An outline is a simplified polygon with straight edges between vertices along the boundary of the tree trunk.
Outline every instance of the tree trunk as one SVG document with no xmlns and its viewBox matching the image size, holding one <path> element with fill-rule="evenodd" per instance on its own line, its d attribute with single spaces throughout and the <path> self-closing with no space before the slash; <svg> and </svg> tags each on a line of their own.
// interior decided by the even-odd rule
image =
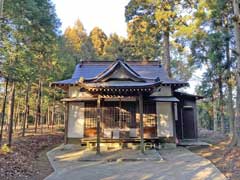
<svg viewBox="0 0 240 180">
<path fill-rule="evenodd" d="M 221 133 L 225 133 L 224 117 L 224 102 L 223 98 L 224 100 L 223 94 L 222 79 L 222 78 L 223 77 L 219 76 L 218 84 L 219 90 L 219 107 L 220 117 L 221 129 Z"/>
<path fill-rule="evenodd" d="M 53 132 L 54 125 L 55 113 L 55 93 L 54 91 L 53 98 L 53 104 L 51 118 L 51 128 Z"/>
<path fill-rule="evenodd" d="M 8 146 L 11 147 L 12 143 L 12 138 L 13 128 L 14 112 L 14 108 L 15 92 L 15 82 L 13 82 L 12 85 L 10 100 L 9 105 L 9 121 L 8 136 Z"/>
<path fill-rule="evenodd" d="M 228 97 L 227 96 L 228 101 L 227 99 L 228 103 L 227 101 L 228 106 L 227 109 L 228 107 L 229 116 L 230 132 L 231 135 L 233 135 L 234 129 L 234 124 L 235 114 L 233 106 L 233 95 L 232 90 L 233 92 L 232 87 L 233 86 L 229 83 L 227 83 Z"/>
<path fill-rule="evenodd" d="M 39 107 L 40 107 L 39 110 L 39 118 L 41 130 L 41 134 L 43 134 L 43 122 L 44 124 L 43 120 L 42 107 L 43 102 L 42 95 L 43 91 L 42 93 L 42 81 L 40 81 L 40 100 L 39 104 L 40 102 Z"/>
<path fill-rule="evenodd" d="M 51 129 L 53 132 L 54 126 L 55 112 L 55 104 L 53 104 L 51 116 Z"/>
<path fill-rule="evenodd" d="M 14 123 L 15 121 L 14 126 L 14 130 L 16 131 L 18 125 L 19 115 L 19 110 L 20 106 L 19 108 L 20 104 L 20 101 L 18 101 L 16 109 L 15 118 Z"/>
<path fill-rule="evenodd" d="M 8 89 L 8 85 L 9 81 L 7 77 L 5 87 L 5 91 L 3 101 L 2 114 L 1 121 L 0 136 L 0 147 L 2 143 L 3 133 L 3 129 L 5 118 L 6 105 L 7 95 Z"/>
<path fill-rule="evenodd" d="M 240 131 L 240 33 L 239 16 L 240 16 L 239 9 L 239 1 L 237 0 L 233 0 L 234 18 L 234 32 L 236 44 L 237 62 L 236 78 L 237 88 L 236 106 L 236 110 L 235 125 L 234 132 L 231 144 L 234 145 L 240 145 L 239 134 L 240 134 L 239 129 Z"/>
<path fill-rule="evenodd" d="M 30 84 L 27 85 L 25 100 L 25 109 L 23 122 L 22 126 L 23 124 L 22 133 L 22 137 L 24 137 L 25 136 L 26 122 L 28 122 L 29 112 L 29 98 Z"/>
<path fill-rule="evenodd" d="M 37 104 L 36 113 L 35 128 L 35 133 L 37 133 L 37 129 L 39 124 L 40 124 L 41 118 L 41 88 L 42 84 L 40 80 L 39 79 L 38 92 Z"/>
<path fill-rule="evenodd" d="M 37 90 L 36 100 L 36 102 L 35 106 L 36 104 L 35 116 L 34 120 L 34 124 L 35 128 L 34 126 L 34 132 L 36 133 L 37 132 L 38 124 L 37 125 L 38 119 L 38 97 L 39 99 L 38 95 L 39 97 L 39 92 Z"/>
<path fill-rule="evenodd" d="M 48 105 L 47 116 L 47 126 L 49 130 L 50 120 L 50 107 Z"/>
<path fill-rule="evenodd" d="M 169 77 L 173 76 L 172 75 L 171 72 L 170 63 L 171 59 L 170 58 L 170 46 L 169 33 L 167 30 L 165 33 L 164 31 L 163 38 L 164 52 L 163 57 L 164 67 L 167 72 Z"/>
<path fill-rule="evenodd" d="M 3 10 L 4 0 L 0 0 L 0 20 L 3 16 Z"/>
<path fill-rule="evenodd" d="M 48 111 L 46 111 L 45 114 L 45 125 L 48 129 Z"/>
<path fill-rule="evenodd" d="M 213 107 L 212 112 L 212 114 L 213 118 L 212 116 L 213 122 L 213 129 L 214 131 L 218 131 L 218 124 L 217 109 L 217 105 L 216 101 L 217 103 L 216 98 L 217 100 L 215 93 L 215 89 L 213 93 L 212 104 L 212 109 Z"/>
<path fill-rule="evenodd" d="M 4 97 L 3 103 L 2 114 L 1 120 L 0 135 L 0 147 L 2 143 L 3 133 L 3 129 L 5 116 L 6 102 L 7 94 L 8 82 L 8 78 L 6 78 L 5 92 Z M 0 0 L 0 19 L 4 18 L 3 17 L 3 10 L 4 0 Z M 0 23 L 0 33 L 2 28 L 1 24 L 3 23 Z"/>
<path fill-rule="evenodd" d="M 25 128 L 28 129 L 29 127 L 28 119 L 27 118 Z M 29 107 L 28 112 L 27 116 L 28 114 L 28 118 L 30 114 L 30 105 Z"/>
<path fill-rule="evenodd" d="M 230 129 L 230 135 L 234 136 L 233 135 L 234 127 L 234 119 L 235 117 L 234 112 L 233 95 L 232 90 L 233 92 L 232 83 L 230 82 L 231 78 L 231 65 L 230 54 L 229 41 L 227 41 L 226 44 L 226 51 L 227 67 L 227 78 L 228 76 L 227 83 L 227 89 L 228 93 L 227 100 L 227 106 L 229 119 Z"/>
<path fill-rule="evenodd" d="M 61 115 L 60 118 L 58 113 L 57 124 L 58 124 L 58 128 L 60 128 L 60 121 Z"/>
</svg>

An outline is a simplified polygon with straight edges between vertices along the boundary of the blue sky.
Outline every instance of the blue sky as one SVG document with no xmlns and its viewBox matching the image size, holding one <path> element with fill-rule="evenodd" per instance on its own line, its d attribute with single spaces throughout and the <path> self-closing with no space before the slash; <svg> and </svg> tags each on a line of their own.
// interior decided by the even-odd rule
<svg viewBox="0 0 240 180">
<path fill-rule="evenodd" d="M 124 15 L 125 7 L 128 4 L 129 0 L 52 0 L 55 5 L 57 14 L 61 21 L 62 25 L 62 33 L 68 26 L 72 26 L 78 17 L 81 20 L 85 28 L 88 33 L 96 26 L 100 27 L 104 32 L 108 35 L 115 32 L 119 35 L 126 37 L 127 35 L 127 28 Z"/>
</svg>

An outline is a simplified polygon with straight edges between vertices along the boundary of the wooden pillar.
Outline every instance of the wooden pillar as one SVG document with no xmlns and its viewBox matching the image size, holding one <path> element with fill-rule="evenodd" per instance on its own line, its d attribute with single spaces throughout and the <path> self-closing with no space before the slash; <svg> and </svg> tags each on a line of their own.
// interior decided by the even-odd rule
<svg viewBox="0 0 240 180">
<path fill-rule="evenodd" d="M 143 96 L 141 91 L 139 94 L 139 106 L 140 120 L 140 131 L 141 145 L 140 143 L 141 147 L 141 152 L 144 153 L 144 134 L 143 119 Z"/>
<path fill-rule="evenodd" d="M 64 138 L 64 144 L 68 144 L 68 128 L 69 114 L 69 102 L 65 102 L 65 113 L 64 118 L 65 116 L 65 123 L 64 121 L 65 125 Z"/>
<path fill-rule="evenodd" d="M 100 154 L 100 129 L 101 115 L 101 111 L 100 107 L 101 109 L 100 104 L 101 102 L 100 95 L 98 95 L 97 104 L 97 146 L 96 151 L 97 149 L 97 154 Z"/>
<path fill-rule="evenodd" d="M 121 108 L 122 110 L 122 105 L 121 98 L 119 98 L 119 128 L 121 128 L 122 122 L 122 111 Z"/>
<path fill-rule="evenodd" d="M 177 141 L 177 138 L 176 125 L 175 108 L 173 101 L 171 104 L 172 108 L 172 114 L 173 128 L 173 133 L 174 143 L 178 142 Z"/>
</svg>

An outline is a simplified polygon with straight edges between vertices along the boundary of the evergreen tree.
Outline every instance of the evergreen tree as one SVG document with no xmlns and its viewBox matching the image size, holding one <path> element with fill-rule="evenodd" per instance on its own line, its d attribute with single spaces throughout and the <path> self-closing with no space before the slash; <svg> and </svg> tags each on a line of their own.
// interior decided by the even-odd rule
<svg viewBox="0 0 240 180">
<path fill-rule="evenodd" d="M 145 0 L 131 0 L 127 6 L 125 12 L 126 19 L 129 24 L 130 30 L 134 28 L 133 32 L 137 31 L 135 37 L 133 40 L 135 46 L 144 52 L 139 54 L 144 58 L 144 54 L 148 54 L 153 57 L 149 57 L 148 59 L 155 59 L 162 55 L 162 61 L 165 68 L 171 77 L 171 59 L 170 55 L 171 47 L 170 36 L 172 40 L 177 40 L 178 34 L 186 33 L 190 34 L 194 30 L 194 26 L 187 26 L 192 23 L 191 18 L 192 10 L 191 5 L 188 0 L 188 2 L 179 0 L 175 1 L 169 0 L 165 1 Z M 162 47 L 161 52 L 158 47 Z M 160 52 L 156 53 L 155 53 L 156 49 Z M 140 44 L 143 48 L 139 48 Z M 152 43 L 154 45 L 149 45 Z M 149 52 L 147 53 L 143 51 Z"/>
<path fill-rule="evenodd" d="M 82 49 L 83 44 L 85 43 L 87 39 L 87 35 L 83 26 L 83 25 L 79 19 L 78 18 L 73 27 L 69 27 L 65 30 L 64 35 L 64 36 L 66 40 L 66 45 L 69 51 L 76 59 L 78 61 L 81 59 L 83 54 Z"/>
<path fill-rule="evenodd" d="M 122 48 L 121 41 L 120 37 L 117 34 L 113 33 L 115 34 L 111 34 L 107 40 L 104 47 L 104 52 L 103 57 L 108 60 L 113 60 L 117 58 L 122 55 Z"/>
<path fill-rule="evenodd" d="M 96 27 L 90 32 L 90 38 L 94 48 L 95 48 L 95 50 L 98 57 L 99 55 L 99 57 L 103 55 L 104 51 L 104 48 L 107 38 L 106 34 L 100 29 L 101 28 Z"/>
</svg>

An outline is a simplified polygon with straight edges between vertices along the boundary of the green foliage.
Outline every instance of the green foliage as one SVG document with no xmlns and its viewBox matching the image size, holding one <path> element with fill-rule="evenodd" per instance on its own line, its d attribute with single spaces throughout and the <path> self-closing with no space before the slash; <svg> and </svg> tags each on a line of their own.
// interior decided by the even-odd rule
<svg viewBox="0 0 240 180">
<path fill-rule="evenodd" d="M 70 55 L 78 61 L 81 59 L 94 59 L 96 56 L 96 49 L 94 49 L 94 45 L 91 39 L 91 38 L 88 37 L 83 26 L 83 25 L 79 19 L 75 22 L 75 23 L 73 27 L 68 27 L 65 31 L 64 36 L 66 48 L 67 51 L 64 51 Z"/>
<path fill-rule="evenodd" d="M 31 113 L 30 117 L 34 117 L 34 112 L 36 105 L 37 94 L 39 90 L 39 81 L 43 82 L 42 94 L 42 106 L 43 112 L 47 112 L 47 107 L 56 99 L 63 97 L 63 93 L 60 89 L 56 91 L 48 87 L 50 83 L 57 80 L 70 78 L 75 67 L 80 59 L 87 60 L 113 60 L 119 57 L 122 57 L 127 60 L 156 60 L 163 56 L 166 49 L 164 41 L 165 32 L 169 34 L 168 38 L 170 42 L 169 46 L 171 55 L 171 69 L 174 77 L 180 79 L 189 80 L 196 68 L 204 67 L 205 71 L 201 84 L 197 89 L 198 93 L 204 95 L 209 100 L 199 104 L 199 108 L 201 125 L 208 128 L 213 128 L 213 103 L 217 102 L 217 112 L 218 118 L 221 116 L 219 107 L 227 102 L 226 97 L 220 98 L 221 93 L 227 93 L 227 87 L 231 85 L 234 89 L 236 83 L 233 71 L 236 66 L 236 52 L 230 49 L 234 49 L 233 30 L 231 14 L 232 10 L 231 3 L 226 0 L 190 0 L 186 1 L 182 0 L 130 0 L 125 10 L 125 16 L 127 24 L 128 38 L 123 38 L 114 33 L 108 37 L 99 27 L 95 27 L 88 36 L 79 18 L 75 23 L 73 27 L 69 27 L 65 30 L 64 35 L 60 36 L 59 29 L 60 23 L 55 12 L 54 5 L 48 0 L 4 0 L 4 15 L 1 24 L 0 42 L 1 72 L 2 76 L 9 79 L 10 83 L 14 81 L 17 87 L 16 98 L 16 102 L 24 102 L 24 97 L 26 93 L 28 85 L 30 85 L 30 99 Z M 227 52 L 230 52 L 230 58 L 227 58 Z M 166 59 L 162 59 L 162 63 Z"/>
<path fill-rule="evenodd" d="M 98 56 L 102 56 L 104 52 L 104 50 L 105 44 L 107 40 L 107 36 L 106 35 L 100 28 L 96 27 L 90 32 L 90 38 L 94 48 L 95 48 L 96 52 Z"/>
<path fill-rule="evenodd" d="M 200 102 L 202 103 L 198 103 L 198 110 L 199 118 L 198 116 L 199 122 L 200 127 L 208 129 L 213 130 L 213 121 L 214 121 L 213 117 L 212 104 L 209 102 Z"/>
<path fill-rule="evenodd" d="M 115 33 L 111 35 L 110 36 L 107 40 L 104 47 L 104 55 L 103 53 L 104 58 L 110 60 L 118 58 L 118 57 L 122 55 L 121 54 L 122 48 L 121 41 L 120 37 L 116 34 Z"/>
<path fill-rule="evenodd" d="M 175 1 L 136 0 L 131 0 L 126 7 L 125 14 L 126 20 L 128 23 L 128 38 L 132 46 L 132 51 L 135 57 L 138 59 L 156 60 L 163 56 L 162 60 L 163 64 L 166 61 L 175 61 L 171 63 L 171 68 L 175 78 L 180 78 L 185 79 L 190 78 L 193 68 L 191 61 L 191 55 L 186 45 L 189 38 L 197 28 L 196 24 L 192 18 L 194 10 L 191 3 L 195 3 L 192 1 L 187 1 L 189 2 L 179 0 Z M 170 34 L 169 40 L 171 41 L 169 46 L 171 54 L 171 58 L 167 60 L 164 54 L 166 54 L 167 48 L 163 42 L 165 33 Z"/>
<path fill-rule="evenodd" d="M 222 95 L 229 93 L 226 88 L 229 84 L 234 85 L 231 70 L 234 68 L 235 60 L 234 56 L 230 57 L 230 47 L 233 46 L 231 39 L 232 39 L 231 12 L 231 4 L 227 1 L 216 0 L 210 1 L 205 1 L 203 0 L 198 2 L 195 14 L 195 21 L 198 22 L 199 30 L 193 34 L 191 44 L 191 49 L 193 61 L 199 66 L 203 66 L 206 72 L 203 75 L 203 79 L 199 87 L 197 87 L 197 91 L 206 96 L 208 100 L 214 103 L 210 103 L 205 102 L 200 104 L 200 119 L 201 123 L 212 127 L 213 116 L 216 116 L 216 121 L 222 119 L 222 121 L 226 119 L 226 112 L 224 106 L 226 106 L 227 97 Z M 217 114 L 210 113 L 213 109 Z M 216 107 L 212 104 L 216 104 Z M 225 123 L 226 125 L 230 123 Z"/>
<path fill-rule="evenodd" d="M 59 34 L 59 30 L 60 22 L 56 15 L 54 6 L 50 0 L 24 0 L 20 1 L 16 0 L 5 0 L 4 5 L 3 18 L 1 24 L 0 44 L 1 46 L 0 50 L 1 64 L 1 75 L 5 78 L 9 79 L 10 83 L 14 81 L 17 87 L 16 94 L 16 104 L 20 104 L 20 109 L 24 111 L 26 91 L 29 91 L 30 118 L 31 117 L 35 116 L 35 108 L 37 103 L 37 94 L 39 90 L 39 81 L 43 82 L 42 93 L 42 115 L 46 111 L 48 106 L 52 103 L 54 91 L 49 86 L 50 83 L 57 80 L 71 77 L 72 72 L 75 66 L 75 59 L 67 53 L 63 53 L 66 51 L 66 46 L 63 38 Z M 62 97 L 62 92 L 57 92 L 56 96 Z M 30 90 L 28 90 L 27 86 L 30 86 Z"/>
</svg>

